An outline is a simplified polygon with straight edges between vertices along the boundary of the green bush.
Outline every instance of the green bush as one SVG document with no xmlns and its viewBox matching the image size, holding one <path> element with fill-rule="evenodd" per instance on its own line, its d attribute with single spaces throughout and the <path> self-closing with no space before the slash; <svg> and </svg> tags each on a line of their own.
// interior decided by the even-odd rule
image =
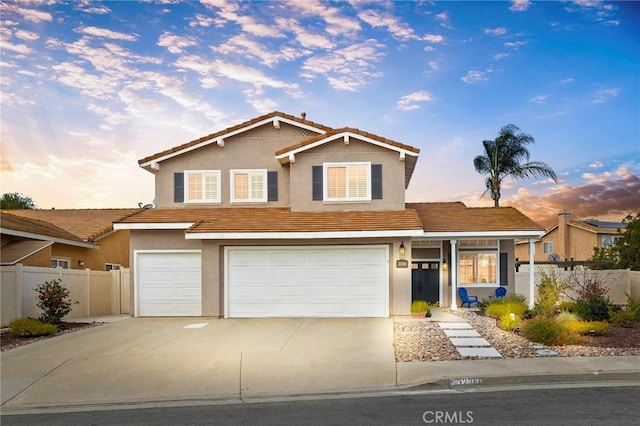
<svg viewBox="0 0 640 426">
<path fill-rule="evenodd" d="M 60 279 L 55 279 L 39 285 L 35 288 L 38 300 L 37 305 L 43 312 L 39 319 L 43 322 L 51 324 L 60 324 L 62 320 L 71 310 L 72 304 L 77 304 L 77 301 L 72 301 L 69 295 L 69 290 L 62 286 Z"/>
<path fill-rule="evenodd" d="M 558 309 L 562 311 L 565 311 L 573 313 L 575 310 L 575 302 L 573 301 L 563 301 L 558 305 Z"/>
<path fill-rule="evenodd" d="M 499 325 L 501 329 L 508 331 L 512 331 L 520 325 L 522 321 L 521 317 L 513 313 L 503 315 L 500 319 Z"/>
<path fill-rule="evenodd" d="M 486 305 L 485 314 L 493 318 L 500 319 L 504 316 L 513 313 L 521 318 L 527 311 L 529 306 L 525 302 L 525 297 L 517 294 L 513 294 L 504 297 L 490 300 Z"/>
<path fill-rule="evenodd" d="M 550 276 L 543 272 L 541 280 L 537 287 L 538 293 L 537 301 L 535 302 L 534 311 L 535 314 L 550 315 L 554 314 L 560 302 L 563 287 L 554 276 Z"/>
<path fill-rule="evenodd" d="M 23 337 L 32 337 L 48 335 L 55 333 L 58 330 L 56 325 L 44 323 L 36 319 L 30 318 L 13 319 L 9 324 L 9 327 L 13 335 Z"/>
<path fill-rule="evenodd" d="M 637 299 L 632 298 L 630 294 L 629 293 L 625 293 L 627 300 L 625 311 L 630 312 L 634 317 L 636 321 L 640 321 L 640 298 L 635 298 Z"/>
<path fill-rule="evenodd" d="M 638 321 L 636 317 L 635 313 L 627 308 L 626 310 L 616 311 L 610 310 L 609 314 L 610 318 L 609 319 L 612 324 L 619 327 L 631 327 Z"/>
<path fill-rule="evenodd" d="M 411 303 L 411 312 L 414 313 L 420 313 L 424 312 L 426 317 L 431 316 L 430 308 L 430 304 L 426 301 L 420 300 L 418 300 Z"/>
<path fill-rule="evenodd" d="M 583 335 L 587 335 L 591 334 L 600 335 L 605 334 L 609 328 L 609 324 L 605 321 L 576 321 L 566 321 L 562 325 L 572 332 Z"/>
<path fill-rule="evenodd" d="M 578 341 L 578 336 L 574 334 L 561 323 L 552 318 L 543 316 L 527 320 L 521 328 L 523 335 L 529 340 L 548 345 L 560 346 L 574 343 Z"/>
<path fill-rule="evenodd" d="M 582 319 L 586 321 L 605 321 L 609 319 L 609 312 L 612 307 L 612 305 L 608 297 L 600 296 L 594 296 L 577 300 L 575 306 L 574 312 Z"/>
<path fill-rule="evenodd" d="M 566 311 L 562 311 L 556 315 L 556 320 L 559 322 L 563 323 L 569 321 L 578 321 L 579 319 L 576 315 L 570 312 Z"/>
</svg>

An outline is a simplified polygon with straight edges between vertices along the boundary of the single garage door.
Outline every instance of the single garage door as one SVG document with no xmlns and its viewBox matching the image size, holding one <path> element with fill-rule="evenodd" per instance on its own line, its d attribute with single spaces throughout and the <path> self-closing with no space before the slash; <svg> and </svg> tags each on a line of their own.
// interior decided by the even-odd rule
<svg viewBox="0 0 640 426">
<path fill-rule="evenodd" d="M 137 316 L 201 316 L 201 251 L 177 251 L 175 252 L 136 252 L 136 276 Z"/>
<path fill-rule="evenodd" d="M 248 247 L 229 247 L 225 249 L 225 316 L 236 318 L 261 317 L 388 317 L 389 291 L 388 247 L 383 245 L 361 246 Z"/>
</svg>

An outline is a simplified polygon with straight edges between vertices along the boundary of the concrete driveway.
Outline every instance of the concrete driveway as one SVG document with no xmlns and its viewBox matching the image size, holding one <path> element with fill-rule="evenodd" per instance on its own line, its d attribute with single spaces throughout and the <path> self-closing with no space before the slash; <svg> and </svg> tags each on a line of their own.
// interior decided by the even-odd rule
<svg viewBox="0 0 640 426">
<path fill-rule="evenodd" d="M 119 321 L 42 341 L 2 353 L 1 389 L 3 406 L 45 406 L 165 400 L 239 398 L 316 393 L 396 386 L 396 373 L 393 346 L 393 318 L 355 319 L 266 319 L 130 318 Z"/>
</svg>

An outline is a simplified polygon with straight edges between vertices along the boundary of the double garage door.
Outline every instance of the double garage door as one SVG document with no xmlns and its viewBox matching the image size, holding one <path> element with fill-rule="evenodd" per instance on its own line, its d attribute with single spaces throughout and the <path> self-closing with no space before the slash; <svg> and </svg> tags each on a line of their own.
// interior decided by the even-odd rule
<svg viewBox="0 0 640 426">
<path fill-rule="evenodd" d="M 224 251 L 224 316 L 234 318 L 285 317 L 387 317 L 389 310 L 389 273 L 388 247 L 383 245 L 350 245 L 346 246 L 262 247 L 227 247 Z M 200 316 L 202 303 L 201 252 L 150 252 L 137 254 L 137 316 Z"/>
</svg>

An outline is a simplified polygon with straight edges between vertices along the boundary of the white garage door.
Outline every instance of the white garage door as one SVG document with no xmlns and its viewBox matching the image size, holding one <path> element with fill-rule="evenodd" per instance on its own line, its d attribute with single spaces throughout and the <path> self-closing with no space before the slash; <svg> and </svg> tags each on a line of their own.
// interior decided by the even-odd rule
<svg viewBox="0 0 640 426">
<path fill-rule="evenodd" d="M 197 251 L 177 251 L 175 252 L 136 252 L 136 276 L 137 316 L 201 316 L 201 253 Z"/>
<path fill-rule="evenodd" d="M 253 247 L 230 247 L 225 249 L 225 316 L 238 318 L 259 317 L 387 317 L 389 301 L 388 246 L 371 246 Z"/>
</svg>

